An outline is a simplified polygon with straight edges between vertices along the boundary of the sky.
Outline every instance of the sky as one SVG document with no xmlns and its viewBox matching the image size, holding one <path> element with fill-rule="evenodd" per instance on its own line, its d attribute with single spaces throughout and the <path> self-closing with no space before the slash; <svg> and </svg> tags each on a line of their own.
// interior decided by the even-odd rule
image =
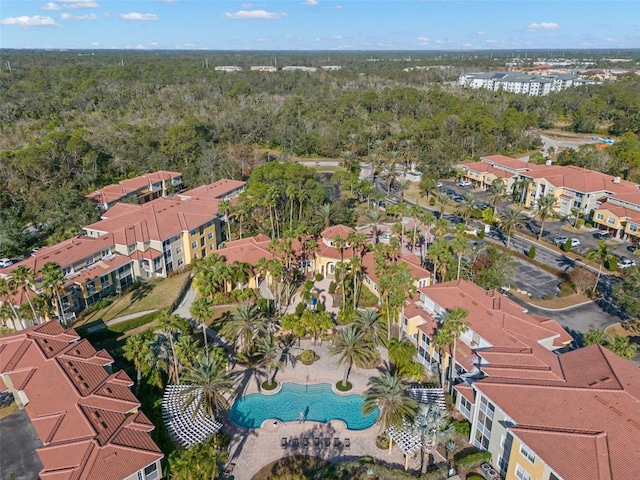
<svg viewBox="0 0 640 480">
<path fill-rule="evenodd" d="M 436 50 L 640 48 L 640 0 L 508 0 L 496 1 L 474 0 L 318 0 L 238 2 L 211 0 L 153 0 L 137 1 L 115 0 L 0 0 L 0 47 L 4 48 L 240 50 Z"/>
</svg>

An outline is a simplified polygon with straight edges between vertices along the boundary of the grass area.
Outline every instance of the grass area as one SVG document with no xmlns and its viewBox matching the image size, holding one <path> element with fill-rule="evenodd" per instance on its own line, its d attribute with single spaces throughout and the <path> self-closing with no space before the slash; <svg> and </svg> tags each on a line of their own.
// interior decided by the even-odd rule
<svg viewBox="0 0 640 480">
<path fill-rule="evenodd" d="M 0 407 L 0 419 L 4 418 L 18 411 L 18 407 L 16 403 L 12 401 L 12 403 L 4 407 Z"/>
<path fill-rule="evenodd" d="M 265 466 L 254 476 L 252 480 L 265 480 L 282 475 L 285 479 L 287 474 L 302 474 L 310 478 L 317 472 L 329 466 L 330 462 L 316 457 L 295 455 L 297 456 L 290 456 L 279 459 Z"/>
<path fill-rule="evenodd" d="M 163 279 L 155 280 L 141 285 L 136 289 L 125 294 L 115 299 L 114 302 L 107 307 L 91 313 L 85 316 L 73 326 L 76 327 L 88 324 L 95 323 L 106 322 L 118 317 L 150 310 L 158 310 L 169 308 L 173 303 L 182 287 L 189 277 L 189 272 L 185 272 Z"/>
<path fill-rule="evenodd" d="M 590 301 L 590 298 L 585 295 L 581 295 L 575 294 L 564 297 L 558 297 L 550 300 L 532 299 L 525 295 L 519 293 L 513 289 L 509 293 L 514 296 L 526 301 L 526 302 L 538 307 L 550 309 L 561 309 L 570 307 Z"/>
<path fill-rule="evenodd" d="M 321 162 L 319 162 L 315 165 L 307 165 L 308 167 L 317 171 L 320 173 L 334 173 L 340 171 L 345 171 L 347 170 L 343 167 L 339 166 L 325 165 Z"/>
<path fill-rule="evenodd" d="M 625 337 L 640 337 L 640 320 L 636 320 L 630 321 L 623 323 L 618 322 L 606 328 L 605 331 L 608 335 L 617 335 Z"/>
</svg>

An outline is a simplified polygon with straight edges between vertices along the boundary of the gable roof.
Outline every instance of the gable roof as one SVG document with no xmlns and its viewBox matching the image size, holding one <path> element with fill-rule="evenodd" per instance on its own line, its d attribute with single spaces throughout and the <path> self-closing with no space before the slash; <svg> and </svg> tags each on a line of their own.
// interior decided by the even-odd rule
<svg viewBox="0 0 640 480">
<path fill-rule="evenodd" d="M 140 404 L 129 388 L 133 383 L 124 372 L 109 374 L 105 368 L 114 361 L 104 350 L 96 351 L 86 339 L 80 340 L 74 330 L 65 330 L 56 322 L 49 322 L 0 338 L 0 370 L 14 390 L 23 392 L 26 400 L 25 410 L 43 444 L 37 451 L 43 465 L 40 477 L 46 479 L 124 479 L 164 456 L 148 434 L 155 426 L 139 411 Z"/>
<path fill-rule="evenodd" d="M 354 229 L 350 227 L 341 224 L 339 225 L 332 226 L 325 229 L 321 232 L 321 237 L 327 239 L 333 240 L 336 236 L 340 235 L 344 240 L 352 231 L 353 233 Z"/>
<path fill-rule="evenodd" d="M 617 194 L 639 192 L 637 184 L 624 180 L 599 172 L 576 166 L 555 166 L 551 165 L 544 168 L 521 173 L 522 175 L 535 179 L 545 179 L 556 187 L 563 187 L 583 193 L 598 192 L 604 191 Z"/>
<path fill-rule="evenodd" d="M 167 171 L 159 171 L 152 173 L 143 175 L 121 181 L 117 184 L 108 185 L 88 195 L 87 198 L 96 202 L 106 204 L 114 202 L 136 193 L 140 190 L 153 184 L 173 179 L 178 179 L 182 177 L 182 173 Z"/>
</svg>

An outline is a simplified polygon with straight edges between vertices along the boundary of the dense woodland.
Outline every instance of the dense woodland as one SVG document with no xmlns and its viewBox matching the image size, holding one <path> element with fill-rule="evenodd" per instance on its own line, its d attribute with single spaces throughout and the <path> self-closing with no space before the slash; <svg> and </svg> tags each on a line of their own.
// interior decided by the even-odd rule
<svg viewBox="0 0 640 480">
<path fill-rule="evenodd" d="M 4 256 L 17 255 L 34 242 L 25 227 L 34 226 L 49 244 L 79 233 L 79 228 L 97 218 L 97 209 L 83 198 L 90 191 L 121 179 L 160 169 L 183 171 L 188 187 L 223 178 L 247 178 L 253 169 L 270 158 L 305 157 L 352 158 L 374 164 L 396 159 L 436 177 L 447 175 L 458 162 L 493 153 L 513 155 L 540 147 L 539 131 L 560 125 L 575 131 L 623 136 L 624 142 L 606 152 L 586 149 L 560 159 L 640 180 L 640 77 L 633 75 L 613 83 L 570 90 L 543 98 L 458 89 L 453 83 L 459 74 L 472 69 L 498 69 L 494 58 L 463 59 L 445 54 L 421 61 L 406 59 L 371 61 L 370 54 L 278 54 L 278 65 L 343 65 L 343 70 L 312 72 L 215 72 L 214 65 L 274 64 L 273 55 L 244 53 L 97 52 L 88 55 L 75 52 L 3 51 L 0 89 L 0 248 Z M 316 205 L 335 200 L 331 187 L 316 191 L 311 201 Z M 403 68 L 418 64 L 434 66 L 430 70 L 403 72 Z"/>
</svg>

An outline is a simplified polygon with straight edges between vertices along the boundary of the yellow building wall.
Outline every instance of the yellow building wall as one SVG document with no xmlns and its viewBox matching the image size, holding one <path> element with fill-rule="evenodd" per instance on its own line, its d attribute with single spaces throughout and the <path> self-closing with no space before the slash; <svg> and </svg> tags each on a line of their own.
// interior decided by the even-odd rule
<svg viewBox="0 0 640 480">
<path fill-rule="evenodd" d="M 604 226 L 608 228 L 612 228 L 619 229 L 622 225 L 622 221 L 614 214 L 607 209 L 599 209 L 594 211 L 593 218 L 593 222 Z M 611 217 L 615 219 L 615 223 L 613 224 L 608 223 L 608 218 Z M 604 218 L 602 219 L 598 219 L 598 214 L 602 214 Z"/>
<path fill-rule="evenodd" d="M 415 317 L 407 320 L 407 324 L 406 331 L 408 335 L 413 335 L 418 333 L 418 326 L 422 323 L 422 319 L 419 317 Z"/>
<path fill-rule="evenodd" d="M 520 449 L 522 442 L 520 442 L 518 438 L 514 437 L 513 440 L 510 457 L 509 456 L 508 470 L 506 476 L 506 480 L 519 480 L 516 474 L 516 465 L 518 464 L 530 475 L 532 480 L 547 480 L 549 477 L 549 473 L 544 463 L 536 456 L 534 463 L 532 464 L 528 458 L 521 454 Z"/>
<path fill-rule="evenodd" d="M 630 230 L 631 224 L 630 222 L 627 222 L 625 226 L 625 230 L 624 230 L 627 235 L 635 237 L 636 239 L 640 239 L 640 229 L 634 232 L 635 231 Z"/>
<path fill-rule="evenodd" d="M 185 253 L 185 265 L 192 264 L 196 258 L 196 253 L 198 259 L 203 258 L 202 254 L 202 250 L 205 249 L 205 256 L 209 255 L 217 250 L 218 234 L 216 227 L 216 222 L 212 220 L 212 224 L 208 227 L 203 229 L 202 235 L 200 232 L 200 227 L 196 228 L 193 235 L 189 232 L 182 232 L 182 239 L 183 249 Z M 192 242 L 196 242 L 196 247 L 192 248 Z M 211 244 L 215 245 L 212 251 L 209 246 Z M 204 237 L 204 246 L 201 246 L 201 241 Z M 208 238 L 210 232 L 212 235 L 212 239 Z"/>
</svg>

